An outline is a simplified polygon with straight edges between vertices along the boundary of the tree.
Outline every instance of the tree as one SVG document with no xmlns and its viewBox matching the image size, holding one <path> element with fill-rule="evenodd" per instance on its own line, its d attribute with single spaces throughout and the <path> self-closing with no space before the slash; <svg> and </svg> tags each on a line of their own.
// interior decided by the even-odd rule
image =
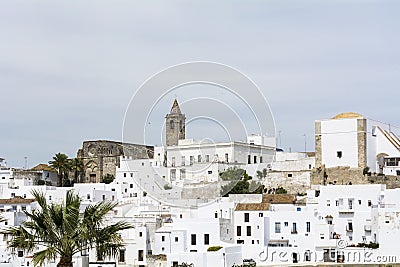
<svg viewBox="0 0 400 267">
<path fill-rule="evenodd" d="M 70 168 L 74 173 L 74 182 L 81 182 L 81 180 L 80 178 L 82 175 L 84 167 L 82 159 L 78 158 L 74 158 L 70 160 Z"/>
<path fill-rule="evenodd" d="M 81 198 L 71 190 L 67 192 L 65 203 L 47 203 L 44 193 L 37 191 L 32 192 L 40 208 L 30 212 L 24 211 L 29 219 L 18 226 L 10 226 L 1 231 L 0 233 L 9 235 L 11 238 L 7 244 L 11 250 L 21 249 L 25 250 L 29 253 L 33 252 L 33 262 L 35 266 L 42 266 L 45 262 L 54 261 L 59 257 L 58 267 L 72 267 L 72 256 L 81 252 L 88 246 L 90 248 L 96 248 L 97 254 L 103 257 L 116 257 L 123 246 L 121 236 L 119 232 L 133 227 L 129 224 L 122 221 L 112 224 L 107 225 L 104 223 L 105 215 L 113 209 L 117 204 L 116 202 L 103 201 L 96 204 L 87 206 L 82 215 L 80 212 Z"/>
<path fill-rule="evenodd" d="M 263 190 L 263 185 L 257 182 L 249 180 L 243 180 L 239 181 L 232 181 L 228 184 L 224 186 L 221 187 L 221 195 L 225 197 L 229 195 L 230 194 L 262 194 Z"/>
<path fill-rule="evenodd" d="M 49 161 L 50 166 L 55 169 L 57 170 L 58 178 L 58 182 L 57 186 L 64 186 L 65 181 L 68 174 L 68 172 L 70 169 L 70 162 L 67 155 L 66 155 L 62 153 L 58 153 L 53 157 L 53 161 Z"/>
<path fill-rule="evenodd" d="M 222 180 L 226 181 L 231 180 L 235 180 L 237 181 L 242 179 L 248 177 L 245 170 L 240 168 L 234 167 L 233 168 L 229 168 L 225 171 L 220 173 L 220 176 Z"/>
<path fill-rule="evenodd" d="M 266 178 L 266 177 L 268 173 L 267 169 L 265 168 L 261 171 L 257 171 L 257 177 L 260 179 Z"/>
<path fill-rule="evenodd" d="M 114 175 L 110 174 L 107 174 L 103 176 L 102 181 L 103 183 L 108 184 L 109 184 L 113 181 L 114 181 L 115 178 Z"/>
</svg>

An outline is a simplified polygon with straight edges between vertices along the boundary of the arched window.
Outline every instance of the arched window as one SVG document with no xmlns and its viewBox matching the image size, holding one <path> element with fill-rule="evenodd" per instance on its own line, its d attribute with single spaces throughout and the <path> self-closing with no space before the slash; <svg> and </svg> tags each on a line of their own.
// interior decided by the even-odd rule
<svg viewBox="0 0 400 267">
<path fill-rule="evenodd" d="M 179 125 L 179 129 L 182 133 L 183 129 L 183 125 L 182 120 L 180 120 Z"/>
<path fill-rule="evenodd" d="M 170 129 L 174 129 L 174 121 L 172 120 L 170 120 Z"/>
</svg>

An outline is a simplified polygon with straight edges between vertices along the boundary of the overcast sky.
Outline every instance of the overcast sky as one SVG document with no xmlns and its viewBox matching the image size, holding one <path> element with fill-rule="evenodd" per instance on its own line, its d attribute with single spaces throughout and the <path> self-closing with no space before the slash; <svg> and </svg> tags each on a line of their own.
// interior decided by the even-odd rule
<svg viewBox="0 0 400 267">
<path fill-rule="evenodd" d="M 106 139 L 121 140 L 124 114 L 130 99 L 139 86 L 150 76 L 171 65 L 194 60 L 219 62 L 236 68 L 255 81 L 267 98 L 275 118 L 277 131 L 281 131 L 282 149 L 304 150 L 304 134 L 306 134 L 308 150 L 314 149 L 314 120 L 328 118 L 345 111 L 355 111 L 374 119 L 400 125 L 399 109 L 400 93 L 400 1 L 337 0 L 331 1 L 127 1 L 28 1 L 2 0 L 0 6 L 0 156 L 6 159 L 9 166 L 20 167 L 24 166 L 24 156 L 28 157 L 28 167 L 48 162 L 57 151 L 74 157 L 83 140 Z M 173 102 L 164 101 L 166 114 Z"/>
</svg>

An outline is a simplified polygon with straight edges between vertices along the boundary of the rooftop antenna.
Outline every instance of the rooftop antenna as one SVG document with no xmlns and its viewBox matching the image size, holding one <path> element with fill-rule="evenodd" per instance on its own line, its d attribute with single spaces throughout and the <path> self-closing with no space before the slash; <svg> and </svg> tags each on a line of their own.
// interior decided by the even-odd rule
<svg viewBox="0 0 400 267">
<path fill-rule="evenodd" d="M 306 156 L 307 148 L 307 143 L 306 134 L 302 135 L 304 136 L 304 145 L 305 143 L 304 152 Z"/>
<path fill-rule="evenodd" d="M 25 155 L 24 160 L 25 162 L 24 165 L 25 163 L 24 168 L 26 171 L 27 167 L 27 158 Z"/>
</svg>

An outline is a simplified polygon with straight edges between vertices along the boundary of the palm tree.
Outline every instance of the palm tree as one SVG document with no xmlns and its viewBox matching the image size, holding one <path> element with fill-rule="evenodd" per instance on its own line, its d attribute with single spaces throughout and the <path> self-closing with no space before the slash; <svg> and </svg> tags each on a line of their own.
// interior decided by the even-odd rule
<svg viewBox="0 0 400 267">
<path fill-rule="evenodd" d="M 70 163 L 68 157 L 68 156 L 62 153 L 58 153 L 53 157 L 53 161 L 49 161 L 50 166 L 57 170 L 58 178 L 58 182 L 57 186 L 64 186 L 64 181 L 66 178 L 67 174 L 70 169 Z"/>
<path fill-rule="evenodd" d="M 83 251 L 87 248 L 96 248 L 97 254 L 103 257 L 116 257 L 123 246 L 121 236 L 119 232 L 133 227 L 129 224 L 122 221 L 112 224 L 107 225 L 104 223 L 105 215 L 117 205 L 115 202 L 103 201 L 96 204 L 87 206 L 81 215 L 80 211 L 81 198 L 71 190 L 67 192 L 65 203 L 47 203 L 44 193 L 37 191 L 32 192 L 38 203 L 40 208 L 31 212 L 25 211 L 28 219 L 19 226 L 11 226 L 1 231 L 2 234 L 7 234 L 12 237 L 7 244 L 10 249 L 24 249 L 29 253 L 33 252 L 33 262 L 35 266 L 41 266 L 50 260 L 54 261 L 59 257 L 58 267 L 72 267 L 72 256 Z"/>
<path fill-rule="evenodd" d="M 71 169 L 74 173 L 74 182 L 81 182 L 80 176 L 81 178 L 82 174 L 84 168 L 82 159 L 78 158 L 74 158 L 70 160 L 70 167 Z"/>
</svg>

